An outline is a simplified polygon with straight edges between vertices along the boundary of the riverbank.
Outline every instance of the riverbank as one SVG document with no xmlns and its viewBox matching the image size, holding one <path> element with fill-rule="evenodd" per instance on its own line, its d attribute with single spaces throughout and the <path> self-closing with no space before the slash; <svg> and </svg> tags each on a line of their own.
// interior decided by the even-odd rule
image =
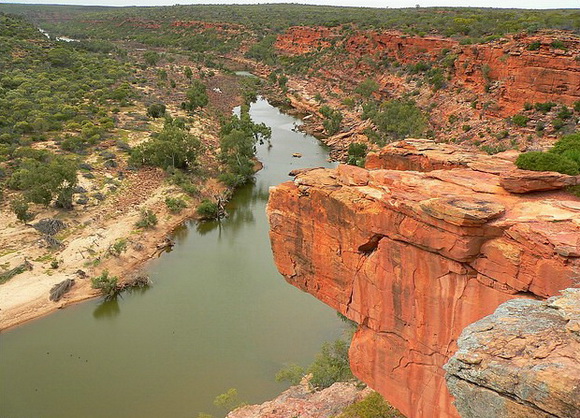
<svg viewBox="0 0 580 418">
<path fill-rule="evenodd" d="M 63 245 L 59 250 L 52 250 L 44 246 L 42 235 L 30 226 L 17 222 L 13 214 L 4 210 L 0 213 L 0 223 L 7 225 L 0 234 L 0 245 L 4 250 L 0 263 L 11 266 L 18 266 L 27 261 L 31 267 L 0 286 L 0 330 L 4 330 L 79 302 L 101 296 L 99 292 L 92 288 L 90 279 L 106 271 L 111 275 L 119 277 L 121 283 L 127 282 L 140 273 L 146 263 L 160 254 L 159 247 L 174 229 L 189 219 L 195 219 L 199 198 L 187 198 L 188 207 L 177 214 L 171 213 L 165 203 L 166 197 L 181 194 L 177 187 L 164 182 L 166 176 L 160 169 L 146 169 L 127 174 L 118 190 L 99 205 L 89 208 L 78 207 L 64 214 L 54 210 L 41 211 L 37 216 L 37 220 L 55 218 L 63 221 L 68 227 L 58 235 Z M 74 287 L 57 302 L 49 300 L 50 288 L 66 279 L 75 279 Z M 153 228 L 141 229 L 135 226 L 141 215 L 141 211 L 147 209 L 154 210 L 159 223 Z M 206 185 L 205 195 L 217 194 L 226 189 L 215 180 L 210 180 Z M 121 251 L 113 250 L 116 244 Z"/>
<path fill-rule="evenodd" d="M 286 283 L 280 276 L 272 260 L 265 209 L 269 187 L 289 179 L 288 172 L 299 167 L 335 166 L 327 161 L 327 150 L 314 139 L 293 130 L 294 119 L 281 113 L 262 99 L 250 108 L 252 120 L 272 126 L 273 135 L 271 147 L 266 143 L 257 146 L 257 157 L 265 166 L 255 175 L 255 181 L 242 187 L 235 192 L 227 207 L 230 216 L 220 222 L 188 223 L 174 232 L 174 249 L 162 257 L 149 260 L 145 268 L 154 284 L 148 289 L 137 289 L 111 301 L 94 300 L 76 305 L 3 333 L 0 374 L 19 377 L 2 389 L 3 409 L 9 415 L 76 417 L 86 415 L 105 416 L 114 410 L 116 416 L 195 416 L 202 412 L 218 417 L 226 414 L 212 404 L 215 396 L 237 387 L 240 397 L 250 403 L 259 403 L 277 396 L 286 386 L 274 380 L 275 373 L 287 363 L 309 364 L 325 341 L 333 341 L 341 335 L 345 326 L 332 309 Z M 68 398 L 65 407 L 51 400 Z M 53 385 L 54 376 L 59 376 L 59 385 Z M 22 356 L 27 358 L 26 364 L 18 364 Z M 291 156 L 298 152 L 303 155 L 300 159 Z M 93 396 L 98 386 L 100 397 Z M 129 386 L 140 390 L 127 391 Z"/>
<path fill-rule="evenodd" d="M 30 267 L 0 286 L 0 332 L 80 302 L 100 297 L 100 292 L 92 288 L 90 279 L 107 271 L 109 275 L 118 277 L 120 284 L 129 282 L 135 277 L 140 275 L 148 262 L 160 254 L 159 248 L 174 231 L 186 221 L 197 218 L 196 207 L 203 198 L 212 198 L 226 191 L 226 186 L 216 180 L 217 173 L 199 186 L 200 194 L 195 197 L 188 196 L 178 187 L 167 182 L 168 175 L 160 169 L 148 168 L 132 171 L 127 167 L 125 155 L 118 154 L 119 167 L 107 168 L 102 166 L 80 176 L 79 184 L 83 189 L 94 191 L 98 198 L 90 201 L 88 205 L 75 205 L 72 210 L 66 212 L 39 206 L 32 208 L 37 217 L 29 224 L 20 223 L 5 201 L 0 211 L 0 223 L 7 226 L 0 232 L 0 263 L 6 270 L 26 264 Z M 48 247 L 42 234 L 31 226 L 43 219 L 57 219 L 65 223 L 66 228 L 54 236 L 63 245 L 56 249 Z M 219 139 L 202 127 L 216 123 L 210 120 L 198 120 L 192 128 L 193 133 L 203 138 L 204 142 L 216 152 Z M 74 284 L 69 292 L 56 302 L 49 300 L 51 287 L 68 279 L 74 279 Z M 144 210 L 153 210 L 159 222 L 152 228 L 137 228 L 135 225 Z M 165 202 L 166 197 L 182 197 L 188 206 L 178 213 L 171 212 Z M 134 145 L 146 140 L 146 133 L 136 135 L 132 133 L 129 137 L 130 145 Z M 151 130 L 161 129 L 161 121 L 151 123 Z M 298 106 L 288 113 L 300 114 L 302 107 Z M 237 105 L 236 100 L 229 97 L 230 105 Z M 261 170 L 261 163 L 256 163 L 255 171 Z M 173 114 L 179 114 L 179 109 L 171 109 Z M 122 247 L 122 251 L 115 250 Z"/>
</svg>

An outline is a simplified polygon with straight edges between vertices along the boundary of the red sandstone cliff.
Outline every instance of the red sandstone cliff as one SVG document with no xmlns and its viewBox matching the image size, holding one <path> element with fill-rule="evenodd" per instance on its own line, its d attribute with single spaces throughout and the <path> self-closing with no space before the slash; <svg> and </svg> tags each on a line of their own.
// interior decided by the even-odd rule
<svg viewBox="0 0 580 418">
<path fill-rule="evenodd" d="M 396 31 L 355 31 L 352 35 L 341 34 L 338 28 L 323 28 L 293 27 L 277 38 L 276 47 L 282 54 L 297 55 L 341 45 L 354 61 L 365 56 L 378 61 L 388 57 L 404 64 L 423 62 L 437 62 L 446 54 L 452 54 L 456 57 L 451 70 L 451 83 L 469 89 L 476 94 L 482 94 L 487 90 L 489 94 L 485 101 L 496 101 L 490 108 L 498 117 L 510 116 L 522 110 L 524 103 L 555 101 L 569 106 L 580 99 L 580 39 L 576 36 L 561 32 L 547 32 L 532 36 L 516 36 L 478 45 L 460 45 L 458 41 L 439 37 L 428 37 L 408 36 Z M 319 70 L 322 77 L 334 78 L 343 83 L 366 77 L 354 68 L 347 69 L 344 62 L 336 62 L 337 70 L 325 66 Z M 384 89 L 391 90 L 395 88 L 385 75 L 376 75 Z M 559 46 L 564 44 L 564 49 L 558 49 L 552 45 Z M 532 43 L 537 46 L 530 50 Z"/>
<path fill-rule="evenodd" d="M 411 417 L 454 417 L 458 415 L 445 384 L 443 366 L 455 351 L 457 338 L 466 326 L 493 312 L 501 303 L 514 298 L 544 298 L 557 294 L 559 290 L 580 285 L 580 200 L 558 192 L 521 196 L 510 194 L 501 187 L 499 174 L 513 168 L 510 157 L 474 156 L 451 147 L 423 140 L 407 140 L 392 146 L 370 159 L 371 170 L 342 165 L 335 170 L 316 169 L 299 174 L 294 181 L 272 188 L 268 207 L 273 253 L 279 270 L 290 283 L 310 293 L 360 324 L 350 350 L 351 366 L 356 375 L 375 389 L 405 415 Z M 438 169 L 427 172 L 386 170 L 393 160 L 397 169 Z"/>
</svg>

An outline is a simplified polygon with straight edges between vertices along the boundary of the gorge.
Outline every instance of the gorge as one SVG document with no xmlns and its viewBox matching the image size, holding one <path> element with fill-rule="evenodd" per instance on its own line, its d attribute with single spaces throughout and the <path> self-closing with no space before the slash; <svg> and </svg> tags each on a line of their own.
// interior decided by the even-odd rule
<svg viewBox="0 0 580 418">
<path fill-rule="evenodd" d="M 288 282 L 312 294 L 359 324 L 350 349 L 351 367 L 357 376 L 379 392 L 406 416 L 459 416 L 446 387 L 443 366 L 457 349 L 457 339 L 464 328 L 494 311 L 502 303 L 515 298 L 541 300 L 558 294 L 561 289 L 580 286 L 580 199 L 558 191 L 523 196 L 509 193 L 500 186 L 500 176 L 515 170 L 509 153 L 492 156 L 464 152 L 459 148 L 426 140 L 409 139 L 388 146 L 367 158 L 367 169 L 342 165 L 333 170 L 317 169 L 300 173 L 293 182 L 287 182 L 271 190 L 268 208 L 271 241 L 277 266 Z M 555 396 L 559 385 L 557 374 L 539 384 L 531 382 L 527 391 L 500 393 L 519 404 L 516 416 L 577 416 L 580 407 L 573 395 Z M 461 370 L 471 366 L 476 377 L 488 366 L 464 347 L 449 370 L 456 382 Z M 574 352 L 579 337 L 571 330 L 567 341 L 546 351 L 545 357 L 554 356 L 557 365 L 558 350 Z M 574 388 L 580 378 L 580 359 L 575 354 L 565 363 L 570 377 L 569 388 Z M 511 416 L 511 403 L 490 416 Z M 481 345 L 480 349 L 492 356 L 502 347 Z M 549 408 L 534 402 L 543 397 L 554 397 Z M 499 368 L 495 378 L 509 371 Z M 516 349 L 510 359 L 524 354 Z M 529 359 L 531 369 L 535 360 Z"/>
</svg>

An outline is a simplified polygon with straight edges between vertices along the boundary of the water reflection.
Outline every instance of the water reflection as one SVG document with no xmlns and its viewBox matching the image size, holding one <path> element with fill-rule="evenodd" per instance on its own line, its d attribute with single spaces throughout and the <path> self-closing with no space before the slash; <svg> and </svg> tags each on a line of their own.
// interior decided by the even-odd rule
<svg viewBox="0 0 580 418">
<path fill-rule="evenodd" d="M 93 312 L 93 317 L 98 320 L 107 319 L 112 319 L 118 316 L 121 311 L 118 299 L 116 296 L 115 298 L 107 299 L 103 300 L 101 303 L 97 305 Z"/>
</svg>

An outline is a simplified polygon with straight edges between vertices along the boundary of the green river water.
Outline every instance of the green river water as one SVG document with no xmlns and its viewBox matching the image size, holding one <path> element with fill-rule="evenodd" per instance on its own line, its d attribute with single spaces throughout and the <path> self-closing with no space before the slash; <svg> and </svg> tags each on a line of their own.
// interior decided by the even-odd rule
<svg viewBox="0 0 580 418">
<path fill-rule="evenodd" d="M 237 388 L 241 398 L 251 403 L 262 402 L 275 396 L 287 387 L 274 381 L 274 375 L 285 363 L 293 362 L 305 365 L 311 362 L 323 342 L 340 337 L 344 327 L 333 310 L 285 282 L 275 268 L 270 248 L 265 210 L 269 186 L 288 180 L 288 171 L 301 167 L 328 166 L 326 151 L 315 138 L 292 131 L 297 119 L 281 113 L 261 98 L 250 110 L 255 122 L 264 122 L 273 129 L 272 146 L 259 145 L 258 156 L 265 166 L 256 176 L 256 182 L 239 190 L 229 205 L 230 217 L 220 223 L 189 223 L 175 233 L 175 249 L 146 266 L 154 285 L 146 290 L 124 294 L 121 299 L 105 303 L 100 300 L 85 302 L 0 334 L 0 417 L 59 417 L 197 417 L 199 412 L 212 413 L 216 418 L 226 414 L 213 406 L 214 397 L 232 387 Z M 303 158 L 291 158 L 295 152 L 301 153 Z"/>
</svg>

